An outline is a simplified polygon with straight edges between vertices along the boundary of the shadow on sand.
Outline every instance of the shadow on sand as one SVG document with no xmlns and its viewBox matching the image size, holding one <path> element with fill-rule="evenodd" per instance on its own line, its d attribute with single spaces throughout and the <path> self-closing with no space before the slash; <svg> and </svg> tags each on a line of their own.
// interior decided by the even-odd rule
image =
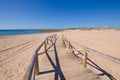
<svg viewBox="0 0 120 80">
<path fill-rule="evenodd" d="M 88 58 L 87 58 L 89 62 L 86 63 L 89 65 L 100 71 L 101 72 L 101 74 L 97 74 L 98 76 L 104 76 L 104 75 L 108 77 L 108 79 L 110 79 L 110 80 L 117 80 L 113 76 L 99 66 L 95 62 Z M 74 54 L 76 57 L 80 58 L 81 60 L 84 60 L 81 58 L 80 57 L 76 56 L 80 54 L 80 55 L 83 55 L 83 53 L 81 53 L 80 51 L 78 51 L 80 53 L 76 55 L 76 54 Z M 90 63 L 89 63 L 90 62 Z"/>
<path fill-rule="evenodd" d="M 45 75 L 46 74 L 52 73 L 55 72 L 55 74 L 54 74 L 54 80 L 57 80 L 60 79 L 60 80 L 66 80 L 65 77 L 61 69 L 61 67 L 60 68 L 59 57 L 58 57 L 57 49 L 56 49 L 56 42 L 55 43 L 53 43 L 54 50 L 53 51 L 54 51 L 54 55 L 55 55 L 55 61 L 56 63 L 53 62 L 52 58 L 50 57 L 50 55 L 49 55 L 47 50 L 45 51 L 45 53 L 50 63 L 50 62 L 53 68 L 54 68 L 53 70 L 42 71 L 42 72 L 39 72 L 40 75 Z M 104 75 L 107 76 L 109 80 L 117 80 L 113 76 L 99 66 L 93 61 L 91 59 L 87 58 L 88 61 L 87 64 L 93 67 L 101 72 L 101 74 L 97 74 L 98 76 L 104 76 Z M 83 55 L 83 53 L 80 52 L 80 51 L 78 51 L 79 53 L 78 55 L 80 54 L 80 55 Z M 79 58 L 79 59 L 84 60 L 76 55 L 75 53 L 74 55 Z M 73 52 L 74 53 L 74 52 Z"/>
<path fill-rule="evenodd" d="M 60 77 L 60 80 L 66 80 L 64 75 L 62 71 L 60 66 L 59 59 L 56 47 L 56 44 L 55 43 L 57 42 L 53 43 L 54 51 L 55 58 L 56 66 L 55 64 L 52 60 L 50 56 L 50 54 L 49 56 L 47 49 L 45 53 L 52 66 L 54 69 L 55 70 L 51 70 L 40 72 L 39 74 L 41 75 L 55 72 L 54 79 L 54 80 L 58 80 Z"/>
</svg>

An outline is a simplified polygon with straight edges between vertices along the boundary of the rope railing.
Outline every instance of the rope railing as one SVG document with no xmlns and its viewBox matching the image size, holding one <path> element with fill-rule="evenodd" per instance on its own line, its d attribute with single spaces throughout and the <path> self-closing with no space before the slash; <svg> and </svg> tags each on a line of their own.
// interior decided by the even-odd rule
<svg viewBox="0 0 120 80">
<path fill-rule="evenodd" d="M 86 69 L 87 65 L 88 64 L 90 64 L 87 62 L 94 63 L 90 61 L 93 60 L 94 60 L 93 57 L 88 56 L 90 57 L 87 56 L 90 55 L 92 54 L 94 56 L 94 55 L 99 56 L 103 58 L 107 59 L 117 64 L 120 64 L 120 59 L 106 54 L 100 52 L 90 48 L 84 46 L 79 43 L 77 43 L 69 39 L 62 35 L 62 39 L 63 43 L 67 48 L 68 50 L 73 52 L 77 57 L 81 58 L 82 60 L 83 65 Z M 108 66 L 105 65 L 103 66 L 102 67 L 103 69 L 99 69 L 102 71 L 106 73 L 108 77 L 111 76 L 109 77 L 113 77 L 109 79 L 114 80 L 120 80 L 120 75 L 118 75 L 113 71 L 110 70 Z M 76 52 L 79 53 L 80 56 L 81 54 L 82 56 L 82 58 L 78 56 L 77 56 L 78 54 L 76 54 Z M 80 48 L 76 48 L 75 46 L 76 45 Z M 106 71 L 102 70 L 105 69 L 106 70 L 108 71 Z M 97 68 L 101 68 L 99 67 L 97 66 Z M 102 65 L 102 63 L 100 64 Z M 104 69 L 103 67 L 105 67 Z"/>
<path fill-rule="evenodd" d="M 44 52 L 46 52 L 50 47 L 48 49 L 47 46 L 50 42 L 51 44 L 50 45 L 52 46 L 53 43 L 56 42 L 57 38 L 57 36 L 55 33 L 54 35 L 48 36 L 36 50 L 35 50 L 33 55 L 28 69 L 25 75 L 25 78 L 23 79 L 28 80 L 35 80 L 35 75 L 39 75 L 39 70 L 40 72 L 39 68 L 39 64 L 37 63 L 39 63 L 38 58 L 39 53 L 38 55 L 38 53 L 43 46 L 44 46 Z"/>
</svg>

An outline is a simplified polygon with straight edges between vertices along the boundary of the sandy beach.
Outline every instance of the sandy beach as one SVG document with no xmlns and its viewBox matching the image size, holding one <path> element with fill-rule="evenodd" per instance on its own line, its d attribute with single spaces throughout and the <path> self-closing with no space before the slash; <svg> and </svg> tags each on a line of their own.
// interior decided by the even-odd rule
<svg viewBox="0 0 120 80">
<path fill-rule="evenodd" d="M 0 37 L 0 80 L 23 80 L 26 72 L 28 68 L 32 55 L 34 51 L 42 42 L 48 35 L 52 34 L 53 33 L 47 34 L 48 33 L 44 34 L 35 34 L 16 36 L 12 36 Z M 108 30 L 92 30 L 88 31 L 74 30 L 67 30 L 65 31 L 56 33 L 59 35 L 57 36 L 62 36 L 62 34 L 71 40 L 79 43 L 85 46 L 96 50 L 104 53 L 115 57 L 120 58 L 120 31 Z M 116 74 L 120 75 L 119 70 L 120 65 L 117 64 L 103 58 L 97 56 L 96 55 L 94 59 L 96 59 L 100 62 L 98 63 L 102 63 L 104 59 L 104 63 L 102 64 L 106 64 L 109 69 L 115 72 L 115 74 Z M 89 67 L 92 69 L 94 68 Z"/>
<path fill-rule="evenodd" d="M 79 43 L 84 46 L 95 50 L 98 51 L 99 51 L 107 55 L 109 55 L 117 58 L 120 59 L 120 48 L 119 50 L 120 46 L 120 31 L 110 30 L 92 30 L 88 31 L 74 30 L 68 30 L 64 32 L 63 35 L 65 35 L 71 42 L 73 41 L 75 42 L 74 45 L 75 46 L 78 48 L 79 51 L 81 48 L 77 47 L 78 43 Z M 108 59 L 101 57 L 97 55 L 91 54 L 93 53 L 88 53 L 88 57 L 90 57 L 98 66 L 112 74 L 113 72 L 113 75 L 118 75 L 119 80 L 120 78 L 120 73 L 119 73 L 120 71 L 119 66 L 120 68 L 120 64 L 114 62 Z M 98 71 L 94 70 L 95 69 L 91 67 L 90 69 L 96 72 Z M 109 80 L 108 78 L 107 80 Z"/>
<path fill-rule="evenodd" d="M 120 53 L 119 55 L 120 51 L 120 48 L 119 50 L 120 46 L 120 31 L 108 30 L 94 30 L 90 31 L 92 30 L 88 31 L 74 30 L 67 30 L 69 31 L 65 31 L 63 34 L 69 38 L 71 40 L 78 42 L 83 45 L 88 47 L 102 52 L 116 57 L 119 58 L 120 58 Z"/>
<path fill-rule="evenodd" d="M 30 35 L 14 36 L 0 37 L 0 80 L 23 80 L 24 76 L 30 62 L 32 55 L 34 51 L 41 43 L 46 37 L 49 34 L 32 34 L 34 35 Z"/>
</svg>

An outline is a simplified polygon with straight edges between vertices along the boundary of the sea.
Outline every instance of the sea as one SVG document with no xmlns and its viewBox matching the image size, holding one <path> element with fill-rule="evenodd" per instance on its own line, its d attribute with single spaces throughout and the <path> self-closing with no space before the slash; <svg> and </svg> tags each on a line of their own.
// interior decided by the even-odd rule
<svg viewBox="0 0 120 80">
<path fill-rule="evenodd" d="M 0 30 L 0 36 L 10 36 L 19 35 L 32 34 L 38 34 L 36 33 L 40 34 L 38 33 L 44 33 L 37 29 L 14 29 L 12 30 Z"/>
</svg>

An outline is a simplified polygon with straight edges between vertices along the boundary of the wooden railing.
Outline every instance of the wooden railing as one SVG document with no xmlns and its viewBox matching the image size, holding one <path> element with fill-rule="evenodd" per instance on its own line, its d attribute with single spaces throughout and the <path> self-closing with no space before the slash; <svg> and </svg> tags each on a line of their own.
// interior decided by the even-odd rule
<svg viewBox="0 0 120 80">
<path fill-rule="evenodd" d="M 107 75 L 105 76 L 109 77 L 110 80 L 120 80 L 120 75 L 118 75 L 113 71 L 109 70 L 109 65 L 108 67 L 104 65 L 102 66 L 101 67 L 102 63 L 101 63 L 99 67 L 98 64 L 99 63 L 95 63 L 92 61 L 94 61 L 93 57 L 88 56 L 90 57 L 87 56 L 92 54 L 93 55 L 100 56 L 101 57 L 109 60 L 112 61 L 112 62 L 117 64 L 120 65 L 120 59 L 109 55 L 107 55 L 103 53 L 90 48 L 84 46 L 79 43 L 77 43 L 69 39 L 62 35 L 62 39 L 63 43 L 67 48 L 67 49 L 75 54 L 75 56 L 79 57 L 80 58 L 82 62 L 84 67 L 86 68 L 87 66 L 87 64 L 92 65 L 92 67 L 93 67 L 99 70 L 103 73 L 105 74 L 103 75 Z M 75 43 L 78 47 L 79 45 L 79 50 L 77 47 L 76 49 L 74 45 Z M 76 55 L 76 52 L 80 54 L 78 55 L 82 55 L 80 56 L 76 56 L 79 54 Z M 82 59 L 81 57 L 82 56 Z"/>
<path fill-rule="evenodd" d="M 48 36 L 42 43 L 35 51 L 33 55 L 28 69 L 25 76 L 25 80 L 35 80 L 35 75 L 39 75 L 39 70 L 40 72 L 39 68 L 39 64 L 37 63 L 39 63 L 38 58 L 38 53 L 43 46 L 44 46 L 44 52 L 46 52 L 54 43 L 55 41 L 56 43 L 57 37 L 56 33 L 55 35 Z M 52 45 L 49 47 L 46 46 L 50 43 Z"/>
<path fill-rule="evenodd" d="M 73 52 L 74 54 L 76 50 L 77 51 L 75 47 L 71 44 L 70 40 L 69 40 L 65 37 L 62 35 L 62 39 L 63 43 L 68 49 L 69 50 Z M 83 65 L 86 69 L 87 65 L 87 60 L 88 52 L 87 54 L 86 50 L 84 50 L 84 56 Z"/>
</svg>

